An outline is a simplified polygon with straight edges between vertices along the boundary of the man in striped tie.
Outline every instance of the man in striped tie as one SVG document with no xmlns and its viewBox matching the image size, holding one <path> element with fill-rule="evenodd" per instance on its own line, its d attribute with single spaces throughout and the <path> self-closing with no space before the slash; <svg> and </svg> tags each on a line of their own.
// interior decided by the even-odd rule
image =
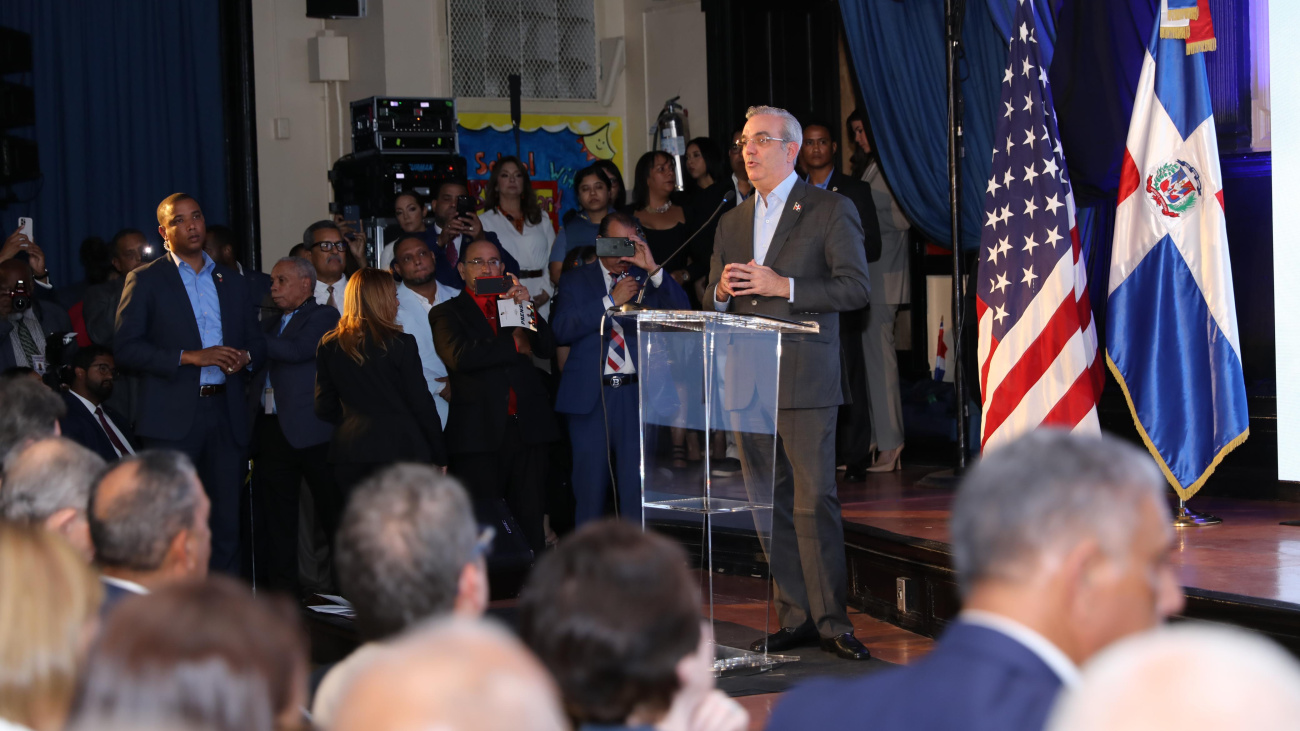
<svg viewBox="0 0 1300 731">
<path fill-rule="evenodd" d="M 647 289 L 640 305 L 654 309 L 688 309 L 687 293 L 671 278 L 661 273 L 646 243 L 638 236 L 635 221 L 624 213 L 611 212 L 602 220 L 597 238 L 624 237 L 633 241 L 637 253 L 632 257 L 600 257 L 597 262 L 572 269 L 561 277 L 552 325 L 558 343 L 571 345 L 557 396 L 556 412 L 566 414 L 573 453 L 573 485 L 578 525 L 604 515 L 611 476 L 604 445 L 612 450 L 616 476 L 619 514 L 628 520 L 640 520 L 639 406 L 637 380 L 635 333 L 627 332 L 617 320 L 606 318 L 605 330 L 600 330 L 604 312 L 636 298 L 643 288 Z"/>
</svg>

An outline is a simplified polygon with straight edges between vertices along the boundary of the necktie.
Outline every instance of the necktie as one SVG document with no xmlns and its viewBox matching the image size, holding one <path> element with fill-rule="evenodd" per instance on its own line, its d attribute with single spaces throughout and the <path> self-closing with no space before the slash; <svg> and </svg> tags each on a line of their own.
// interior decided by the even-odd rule
<svg viewBox="0 0 1300 731">
<path fill-rule="evenodd" d="M 328 294 L 327 305 L 336 308 L 334 309 L 339 309 L 336 302 L 334 295 L 334 285 L 328 285 L 327 290 Z"/>
<path fill-rule="evenodd" d="M 623 368 L 626 361 L 624 333 L 623 329 L 617 318 L 611 318 L 612 331 L 610 343 L 607 351 L 606 366 L 608 371 L 619 373 Z M 621 276 L 611 272 L 609 274 L 612 280 L 612 284 L 616 285 Z"/>
<path fill-rule="evenodd" d="M 107 420 L 102 408 L 97 405 L 95 413 L 100 424 L 119 456 L 125 455 L 129 452 L 120 440 Z"/>
<path fill-rule="evenodd" d="M 16 328 L 22 350 L 27 359 L 29 365 L 34 365 L 34 357 L 41 354 L 25 318 L 16 323 Z"/>
<path fill-rule="evenodd" d="M 451 267 L 456 267 L 458 260 L 458 256 L 455 239 L 454 238 L 446 245 L 446 258 Z"/>
</svg>

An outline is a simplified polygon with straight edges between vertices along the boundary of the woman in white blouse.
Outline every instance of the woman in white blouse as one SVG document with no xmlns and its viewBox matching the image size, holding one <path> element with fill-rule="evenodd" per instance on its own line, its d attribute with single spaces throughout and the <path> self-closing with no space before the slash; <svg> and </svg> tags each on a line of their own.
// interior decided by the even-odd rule
<svg viewBox="0 0 1300 731">
<path fill-rule="evenodd" d="M 528 289 L 536 309 L 544 318 L 549 318 L 549 302 L 554 290 L 547 273 L 549 256 L 556 234 L 550 218 L 540 209 L 526 169 L 516 157 L 508 156 L 496 161 L 485 190 L 485 210 L 479 217 L 484 230 L 495 233 L 504 248 L 518 260 L 521 271 L 520 283 Z"/>
</svg>

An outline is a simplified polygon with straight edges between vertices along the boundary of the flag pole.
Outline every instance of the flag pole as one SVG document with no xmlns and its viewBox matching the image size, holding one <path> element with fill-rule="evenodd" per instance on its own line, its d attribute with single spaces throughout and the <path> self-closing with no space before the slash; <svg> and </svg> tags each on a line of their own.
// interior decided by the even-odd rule
<svg viewBox="0 0 1300 731">
<path fill-rule="evenodd" d="M 945 0 L 945 11 L 948 132 L 948 166 L 951 219 L 952 263 L 953 280 L 952 285 L 953 360 L 953 372 L 957 418 L 956 431 L 958 452 L 956 473 L 960 474 L 966 468 L 968 453 L 968 409 L 964 376 L 963 334 L 966 324 L 963 316 L 964 290 L 961 243 L 960 172 L 960 161 L 962 154 L 962 112 L 963 102 L 957 65 L 961 55 L 961 39 L 965 0 Z"/>
</svg>

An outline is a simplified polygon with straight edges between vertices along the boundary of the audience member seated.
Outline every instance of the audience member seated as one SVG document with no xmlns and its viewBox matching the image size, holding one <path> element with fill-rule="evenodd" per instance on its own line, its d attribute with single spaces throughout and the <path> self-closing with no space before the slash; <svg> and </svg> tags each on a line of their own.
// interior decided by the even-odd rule
<svg viewBox="0 0 1300 731">
<path fill-rule="evenodd" d="M 601 333 L 605 311 L 636 299 L 642 288 L 648 288 L 641 304 L 650 309 L 687 309 L 687 296 L 678 283 L 660 271 L 649 277 L 648 273 L 656 268 L 656 261 L 647 244 L 637 235 L 634 221 L 626 214 L 616 212 L 606 215 L 600 226 L 600 237 L 626 237 L 632 239 L 637 250 L 634 257 L 600 257 L 598 265 L 577 267 L 563 275 L 553 323 L 558 342 L 572 347 L 561 377 L 555 409 L 567 417 L 573 464 L 572 482 L 578 525 L 604 515 L 611 485 L 607 449 L 599 447 L 608 444 L 613 453 L 620 515 L 633 522 L 640 522 L 640 451 L 641 447 L 636 332 L 623 332 L 623 325 L 609 320 Z"/>
<path fill-rule="evenodd" d="M 1064 431 L 1042 429 L 988 454 L 965 476 L 953 504 L 950 531 L 963 610 L 927 656 L 907 667 L 856 680 L 817 681 L 789 692 L 775 707 L 768 730 L 834 728 L 861 718 L 871 718 L 875 729 L 1039 731 L 1061 689 L 1078 683 L 1079 666 L 1115 640 L 1151 628 L 1182 608 L 1183 596 L 1169 560 L 1175 537 L 1164 493 L 1166 483 L 1145 451 L 1112 437 L 1076 436 Z"/>
<path fill-rule="evenodd" d="M 66 413 L 59 423 L 62 434 L 95 452 L 106 461 L 110 462 L 135 453 L 139 448 L 133 437 L 129 420 L 106 403 L 115 390 L 117 374 L 113 352 L 102 346 L 92 344 L 77 351 L 72 360 L 72 384 L 60 394 L 66 407 Z"/>
<path fill-rule="evenodd" d="M 121 599 L 133 594 L 147 594 L 167 584 L 206 577 L 211 549 L 211 533 L 208 525 L 210 505 L 193 465 L 181 452 L 151 450 L 123 459 L 103 473 L 91 487 L 88 514 L 90 535 L 96 559 L 106 591 L 103 610 L 106 615 Z"/>
<path fill-rule="evenodd" d="M 336 426 L 330 445 L 329 458 L 345 500 L 351 489 L 368 475 L 399 460 L 447 465 L 448 456 L 437 408 L 425 382 L 415 337 L 403 332 L 396 322 L 397 304 L 396 284 L 388 271 L 366 267 L 353 276 L 346 289 L 343 314 L 337 327 L 322 338 L 316 352 L 316 388 L 314 406 L 317 417 Z"/>
<path fill-rule="evenodd" d="M 303 233 L 303 243 L 307 248 L 310 260 L 316 272 L 316 283 L 313 295 L 318 304 L 330 306 L 342 312 L 343 298 L 348 279 L 345 269 L 345 253 L 348 247 L 341 230 L 333 221 L 322 220 L 310 225 Z"/>
<path fill-rule="evenodd" d="M 274 308 L 269 300 L 271 285 L 271 276 L 263 272 L 245 268 L 242 264 L 244 248 L 240 239 L 232 228 L 221 224 L 214 224 L 207 227 L 204 251 L 216 262 L 237 271 L 248 280 L 248 288 L 251 304 L 262 314 Z"/>
<path fill-rule="evenodd" d="M 484 193 L 484 212 L 480 218 L 483 231 L 496 234 L 498 247 L 518 260 L 521 269 L 517 274 L 520 284 L 525 286 L 541 317 L 549 317 L 549 299 L 555 292 L 549 276 L 548 261 L 555 237 L 555 230 L 551 218 L 541 209 L 527 169 L 517 157 L 508 156 L 499 159 L 493 166 Z"/>
<path fill-rule="evenodd" d="M 568 730 L 553 681 L 518 639 L 489 621 L 450 617 L 420 628 L 383 650 L 344 691 L 332 731 L 412 731 L 440 729 L 463 731 L 561 731 Z"/>
<path fill-rule="evenodd" d="M 284 257 L 274 265 L 269 296 L 276 314 L 261 321 L 267 344 L 267 368 L 254 376 L 249 396 L 251 412 L 255 414 L 253 439 L 256 512 L 260 517 L 253 536 L 263 554 L 268 586 L 299 596 L 299 533 L 300 485 L 305 481 L 310 492 L 312 509 L 328 545 L 332 543 L 344 502 L 328 460 L 329 444 L 334 427 L 316 416 L 314 408 L 317 345 L 325 334 L 336 327 L 341 316 L 334 308 L 319 304 L 313 297 L 316 274 L 309 262 L 297 257 Z"/>
<path fill-rule="evenodd" d="M 681 547 L 668 539 L 622 521 L 602 521 L 579 529 L 539 562 L 520 597 L 520 635 L 558 681 L 566 710 L 579 729 L 656 729 L 660 731 L 738 731 L 748 727 L 747 712 L 714 687 L 712 638 L 701 614 L 701 598 Z"/>
<path fill-rule="evenodd" d="M 476 617 L 484 612 L 488 601 L 488 576 L 477 526 L 467 495 L 455 480 L 426 465 L 397 464 L 371 477 L 356 490 L 345 513 L 337 541 L 336 562 L 343 594 L 355 606 L 358 627 L 368 642 L 328 672 L 320 684 L 313 702 L 313 719 L 318 726 L 329 727 L 338 712 L 339 692 L 391 639 L 424 619 L 449 615 Z"/>
<path fill-rule="evenodd" d="M 0 484 L 0 519 L 19 524 L 34 525 L 58 534 L 83 555 L 88 564 L 94 556 L 86 514 L 92 484 L 104 469 L 105 461 L 88 449 L 66 438 L 48 437 L 9 454 L 4 463 L 5 475 Z"/>
<path fill-rule="evenodd" d="M 308 665 L 305 640 L 292 604 L 286 600 L 255 598 L 247 587 L 230 578 L 217 576 L 162 588 L 150 596 L 126 599 L 106 620 L 97 643 L 91 652 L 73 711 L 73 722 L 146 727 L 198 726 L 209 731 L 265 731 L 309 728 L 302 715 Z"/>
<path fill-rule="evenodd" d="M 46 350 L 46 337 L 52 334 L 72 332 L 72 325 L 66 311 L 54 301 L 36 296 L 38 286 L 34 277 L 32 267 L 24 260 L 15 258 L 0 262 L 0 369 L 16 366 L 28 366 L 44 376 L 47 369 Z"/>
<path fill-rule="evenodd" d="M 66 407 L 58 395 L 43 385 L 39 380 L 28 377 L 0 379 L 0 459 L 4 459 L 10 452 L 32 441 L 59 434 L 59 421 L 66 415 Z"/>
<path fill-rule="evenodd" d="M 1049 731 L 1208 731 L 1224 729 L 1249 729 L 1253 731 L 1288 731 L 1296 728 L 1300 713 L 1300 666 L 1292 655 L 1261 636 L 1225 625 L 1183 624 L 1140 635 L 1116 643 L 1088 663 L 1077 686 L 1062 694 L 1048 725 Z"/>
<path fill-rule="evenodd" d="M 94 637 L 102 591 L 91 570 L 69 545 L 49 531 L 0 522 L 0 703 L 0 729 L 7 731 L 58 731 L 65 726 L 85 652 Z"/>
<path fill-rule="evenodd" d="M 449 411 L 450 384 L 447 368 L 438 355 L 433 340 L 429 314 L 432 308 L 458 295 L 461 290 L 438 283 L 435 255 L 422 238 L 413 234 L 404 234 L 395 242 L 392 270 L 400 279 L 397 289 L 398 307 L 396 322 L 404 331 L 415 338 L 423 368 L 424 378 L 430 392 L 434 396 L 442 426 L 446 427 Z"/>
<path fill-rule="evenodd" d="M 614 210 L 610 204 L 610 190 L 607 175 L 598 167 L 593 165 L 580 170 L 574 177 L 574 189 L 579 208 L 575 215 L 567 219 L 552 246 L 548 265 L 551 281 L 558 284 L 567 256 L 575 250 L 594 245 L 602 221 L 606 214 Z"/>
<path fill-rule="evenodd" d="M 88 334 L 92 342 L 109 348 L 113 346 L 116 314 L 121 298 L 127 274 L 146 263 L 145 251 L 148 244 L 143 232 L 133 228 L 127 228 L 117 232 L 109 242 L 112 266 L 117 275 L 87 289 L 84 296 L 83 314 Z"/>
<path fill-rule="evenodd" d="M 547 473 L 547 446 L 558 439 L 558 425 L 542 374 L 533 364 L 533 356 L 548 359 L 554 355 L 555 341 L 549 325 L 540 313 L 536 313 L 536 332 L 522 327 L 500 327 L 497 301 L 512 300 L 520 305 L 530 300 L 529 291 L 511 276 L 512 286 L 503 295 L 478 295 L 479 279 L 504 276 L 498 248 L 488 240 L 476 241 L 468 247 L 458 266 L 468 287 L 457 296 L 435 307 L 428 313 L 436 349 L 450 375 L 451 399 L 447 437 L 452 473 L 461 479 L 477 503 L 503 498 L 535 553 L 544 548 L 544 490 Z"/>
</svg>

